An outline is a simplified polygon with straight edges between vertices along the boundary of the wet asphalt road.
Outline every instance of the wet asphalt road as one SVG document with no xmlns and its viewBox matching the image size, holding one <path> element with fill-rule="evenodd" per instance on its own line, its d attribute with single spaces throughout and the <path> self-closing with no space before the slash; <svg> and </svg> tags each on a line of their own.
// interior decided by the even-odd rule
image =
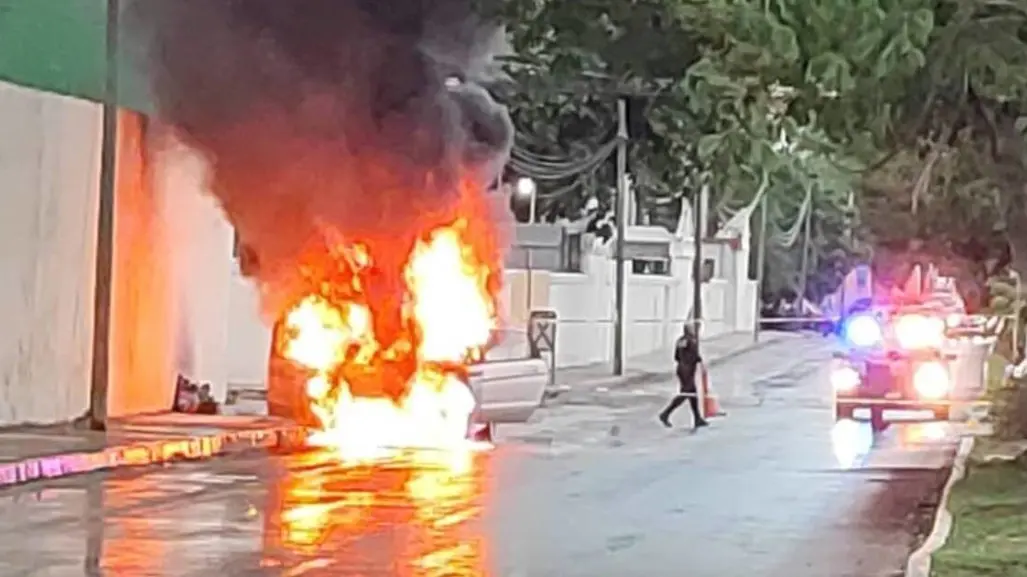
<svg viewBox="0 0 1027 577">
<path fill-rule="evenodd" d="M 671 384 L 663 382 L 629 390 L 579 395 L 568 404 L 545 410 L 535 424 L 507 428 L 497 449 L 469 456 L 435 455 L 374 467 L 342 468 L 325 452 L 248 457 L 83 477 L 0 494 L 0 574 L 6 577 L 106 575 L 147 576 L 388 576 L 619 577 L 627 575 L 710 577 L 831 577 L 896 575 L 908 553 L 924 504 L 944 480 L 945 467 L 955 446 L 954 426 L 896 425 L 875 441 L 857 424 L 834 428 L 824 370 L 828 353 L 821 340 L 809 339 L 750 353 L 712 372 L 715 384 L 753 393 L 728 407 L 729 415 L 698 434 L 661 428 L 653 419 Z"/>
</svg>

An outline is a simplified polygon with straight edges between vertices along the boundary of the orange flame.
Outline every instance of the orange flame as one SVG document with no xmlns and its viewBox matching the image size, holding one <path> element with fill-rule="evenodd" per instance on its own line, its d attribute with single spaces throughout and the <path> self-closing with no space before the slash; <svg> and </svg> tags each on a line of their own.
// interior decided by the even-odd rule
<svg viewBox="0 0 1027 577">
<path fill-rule="evenodd" d="M 469 226 L 467 219 L 457 219 L 418 240 L 404 266 L 400 313 L 404 331 L 390 343 L 383 343 L 376 334 L 373 312 L 365 297 L 375 265 L 371 247 L 354 243 L 337 249 L 352 274 L 344 298 L 328 288 L 305 297 L 286 315 L 285 328 L 289 336 L 282 350 L 283 356 L 311 371 L 306 384 L 306 394 L 321 428 L 310 437 L 311 444 L 332 447 L 346 461 L 364 462 L 390 457 L 398 450 L 412 448 L 449 448 L 466 443 L 467 430 L 477 403 L 468 385 L 461 378 L 466 360 L 486 345 L 496 325 L 496 307 L 491 284 L 493 271 L 468 240 Z M 389 379 L 406 379 L 396 397 L 366 395 L 360 383 L 374 382 L 380 392 L 396 389 Z"/>
</svg>

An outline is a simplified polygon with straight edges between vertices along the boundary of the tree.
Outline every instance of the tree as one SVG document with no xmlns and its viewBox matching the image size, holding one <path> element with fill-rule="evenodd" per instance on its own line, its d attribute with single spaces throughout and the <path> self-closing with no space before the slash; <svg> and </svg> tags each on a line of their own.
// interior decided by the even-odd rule
<svg viewBox="0 0 1027 577">
<path fill-rule="evenodd" d="M 799 127 L 819 137 L 812 149 L 833 159 L 842 158 L 860 164 L 857 197 L 865 234 L 882 254 L 898 243 L 908 255 L 911 241 L 923 246 L 916 250 L 959 271 L 966 285 L 978 285 L 1008 258 L 992 233 L 998 228 L 1011 246 L 1014 268 L 1027 275 L 1027 236 L 1024 186 L 1027 182 L 1027 163 L 1022 132 L 1027 120 L 1021 116 L 1027 87 L 1027 31 L 1023 6 L 1001 0 L 936 0 L 821 2 L 774 2 L 758 8 L 763 11 L 756 17 L 752 3 L 732 3 L 726 16 L 716 1 L 692 5 L 695 27 L 728 46 L 708 68 L 717 72 L 715 85 L 740 94 L 740 88 L 761 86 L 771 79 L 791 89 L 788 109 L 780 116 L 789 136 Z M 783 58 L 760 55 L 769 48 L 793 58 L 797 65 L 780 67 Z M 720 117 L 741 117 L 737 104 Z M 736 134 L 738 122 L 727 119 L 725 128 Z M 730 138 L 722 132 L 705 136 L 707 140 Z M 730 157 L 726 162 L 739 167 L 746 165 Z M 749 89 L 746 102 L 759 99 Z M 766 134 L 748 141 L 762 142 Z M 738 22 L 755 22 L 747 28 Z"/>
<path fill-rule="evenodd" d="M 542 185 L 539 208 L 550 217 L 576 212 L 586 197 L 595 193 L 608 208 L 614 181 L 611 162 L 588 167 L 584 160 L 615 138 L 617 96 L 628 95 L 632 171 L 645 201 L 683 196 L 690 174 L 685 162 L 694 139 L 689 138 L 687 120 L 680 115 L 678 84 L 696 57 L 695 44 L 688 38 L 671 1 L 651 0 L 634 3 L 514 0 L 503 4 L 501 14 L 517 56 L 508 60 L 507 69 L 513 81 L 506 95 L 518 132 L 518 146 L 543 159 L 581 159 L 584 170 Z"/>
<path fill-rule="evenodd" d="M 977 278 L 1002 261 L 1001 247 L 989 251 L 990 230 L 996 222 L 1011 245 L 1015 268 L 1027 275 L 1027 231 L 1023 189 L 1027 176 L 1020 111 L 1027 81 L 1027 53 L 1023 44 L 1025 11 L 1007 0 L 854 0 L 773 0 L 647 0 L 630 3 L 515 0 L 507 4 L 510 27 L 521 60 L 511 70 L 520 91 L 514 110 L 520 127 L 540 153 L 567 155 L 575 146 L 589 148 L 612 135 L 613 101 L 596 93 L 627 87 L 643 95 L 632 101 L 632 167 L 651 211 L 675 213 L 675 200 L 708 184 L 719 207 L 728 210 L 751 203 L 757 190 L 765 189 L 786 223 L 811 186 L 816 186 L 818 221 L 853 223 L 846 199 L 855 188 L 862 236 L 883 247 L 911 239 L 932 240 L 930 250 L 938 259 L 964 262 Z M 825 236 L 815 240 L 831 253 L 859 248 Z M 796 258 L 787 250 L 777 250 L 773 268 Z M 605 165 L 599 172 L 608 189 L 614 185 Z M 554 97 L 554 86 L 575 87 Z"/>
<path fill-rule="evenodd" d="M 881 82 L 860 98 L 874 98 L 880 105 L 863 116 L 850 108 L 843 112 L 869 126 L 880 127 L 867 137 L 880 156 L 861 179 L 859 202 L 868 235 L 880 249 L 897 246 L 906 253 L 911 240 L 922 244 L 933 259 L 949 265 L 951 275 L 959 277 L 964 292 L 977 294 L 978 305 L 986 301 L 985 279 L 1010 261 L 1019 272 L 1027 274 L 1027 233 L 1022 234 L 1027 216 L 1024 201 L 1027 167 L 1020 116 L 1027 87 L 1026 14 L 1016 4 L 999 0 L 937 0 L 921 5 L 916 21 L 929 34 L 917 66 L 884 67 L 876 77 Z M 823 124 L 830 134 L 852 133 L 852 128 L 836 121 Z"/>
<path fill-rule="evenodd" d="M 853 176 L 837 170 L 835 164 L 851 164 L 842 149 L 816 126 L 817 113 L 806 94 L 846 88 L 838 77 L 837 66 L 818 61 L 816 46 L 823 38 L 806 41 L 784 20 L 807 3 L 780 3 L 779 13 L 766 9 L 761 2 L 647 0 L 633 3 L 517 0 L 507 3 L 505 16 L 518 57 L 509 68 L 517 89 L 511 99 L 515 120 L 526 144 L 541 154 L 564 155 L 578 147 L 595 150 L 598 141 L 611 135 L 613 113 L 610 89 L 625 90 L 641 95 L 631 100 L 632 153 L 631 169 L 642 192 L 642 204 L 666 225 L 676 220 L 680 198 L 690 196 L 704 184 L 710 186 L 717 204 L 726 209 L 751 202 L 761 185 L 782 202 L 793 202 L 814 184 L 831 198 L 848 194 Z M 823 33 L 838 34 L 828 14 Z"/>
</svg>

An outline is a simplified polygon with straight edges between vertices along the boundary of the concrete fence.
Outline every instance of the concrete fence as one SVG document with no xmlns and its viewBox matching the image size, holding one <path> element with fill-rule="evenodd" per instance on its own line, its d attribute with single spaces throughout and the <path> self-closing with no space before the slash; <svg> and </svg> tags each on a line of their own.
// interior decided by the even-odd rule
<svg viewBox="0 0 1027 577">
<path fill-rule="evenodd" d="M 88 407 L 92 370 L 96 252 L 102 112 L 97 103 L 0 83 L 0 182 L 3 188 L 0 203 L 0 316 L 7 325 L 0 335 L 0 426 L 68 421 L 84 414 Z M 114 239 L 108 409 L 111 417 L 168 410 L 173 402 L 176 373 L 213 383 L 223 398 L 228 373 L 226 369 L 227 317 L 231 277 L 231 229 L 204 188 L 205 166 L 194 154 L 177 146 L 141 114 L 120 112 L 113 235 Z"/>
<path fill-rule="evenodd" d="M 0 291 L 0 315 L 5 327 L 0 333 L 0 425 L 24 422 L 49 422 L 80 416 L 87 408 L 92 352 L 95 248 L 98 200 L 101 112 L 97 104 L 41 93 L 0 82 Z"/>
<path fill-rule="evenodd" d="M 611 361 L 613 352 L 615 293 L 615 264 L 607 255 L 585 255 L 581 272 L 560 272 L 545 270 L 506 270 L 501 301 L 504 328 L 502 342 L 489 354 L 492 359 L 523 357 L 528 347 L 526 332 L 530 310 L 549 309 L 557 312 L 557 365 L 563 368 Z M 641 275 L 627 271 L 625 352 L 629 357 L 668 349 L 680 333 L 682 324 L 690 318 L 692 305 L 691 261 L 688 254 L 675 259 L 672 275 Z M 229 313 L 229 380 L 234 387 L 262 388 L 266 375 L 271 332 L 257 314 L 257 293 L 247 281 L 237 275 L 233 280 Z M 755 307 L 755 281 L 715 277 L 703 286 L 703 333 L 708 337 L 752 329 Z"/>
</svg>

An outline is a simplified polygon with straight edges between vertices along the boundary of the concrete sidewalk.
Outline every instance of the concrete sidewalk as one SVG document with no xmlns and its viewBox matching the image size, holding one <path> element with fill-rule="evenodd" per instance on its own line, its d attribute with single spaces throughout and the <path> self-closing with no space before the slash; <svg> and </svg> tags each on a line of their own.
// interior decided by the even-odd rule
<svg viewBox="0 0 1027 577">
<path fill-rule="evenodd" d="M 113 421 L 106 433 L 78 429 L 71 425 L 11 427 L 0 431 L 0 489 L 25 483 L 128 466 L 145 466 L 186 459 L 200 459 L 250 450 L 299 447 L 306 439 L 305 430 L 283 420 L 269 417 L 215 416 L 170 413 L 166 414 L 137 416 Z"/>
<path fill-rule="evenodd" d="M 651 381 L 671 378 L 674 374 L 673 352 L 668 350 L 642 356 L 626 359 L 624 375 L 618 376 L 612 375 L 612 364 L 604 363 L 561 369 L 557 369 L 556 383 L 552 394 L 556 395 L 573 390 L 588 390 L 631 386 Z M 722 335 L 704 340 L 701 344 L 701 351 L 708 367 L 715 367 L 748 352 L 788 340 L 802 337 L 805 333 L 779 332 L 772 331 L 761 333 L 759 341 L 755 343 L 751 332 L 739 332 Z"/>
</svg>

